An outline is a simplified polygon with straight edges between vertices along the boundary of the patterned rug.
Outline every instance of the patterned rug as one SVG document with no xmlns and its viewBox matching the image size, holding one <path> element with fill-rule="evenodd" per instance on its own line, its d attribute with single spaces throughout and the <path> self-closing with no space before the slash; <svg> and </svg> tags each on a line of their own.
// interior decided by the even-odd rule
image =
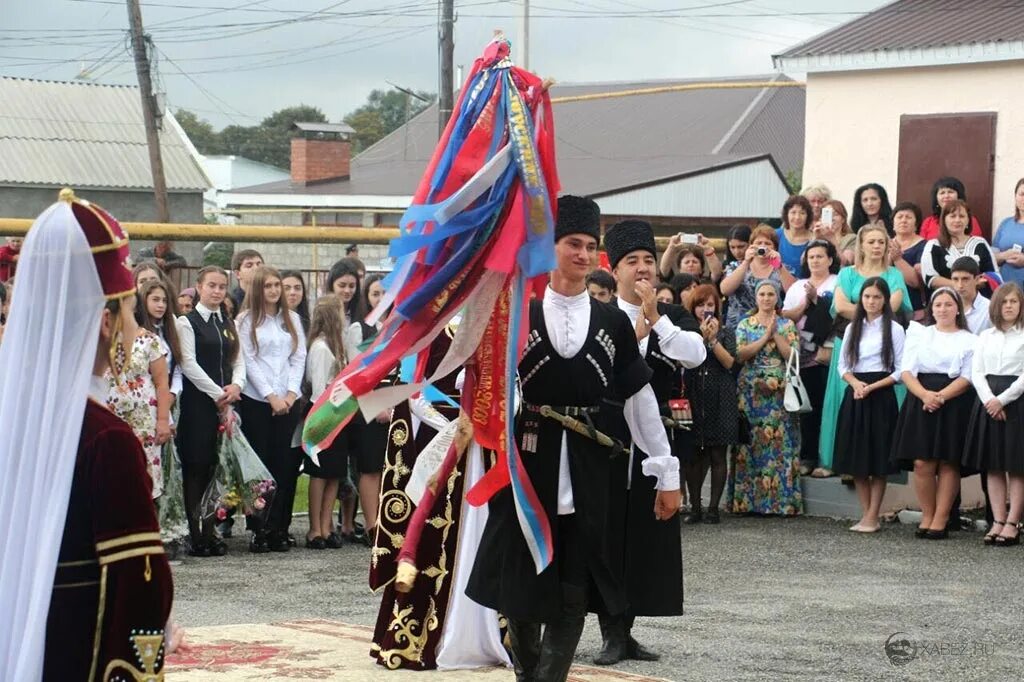
<svg viewBox="0 0 1024 682">
<path fill-rule="evenodd" d="M 165 671 L 168 682 L 217 682 L 259 680 L 327 680 L 347 682 L 363 682 L 367 680 L 431 680 L 486 682 L 514 680 L 513 672 L 503 668 L 436 672 L 388 671 L 377 665 L 368 653 L 372 634 L 372 628 L 325 620 L 304 620 L 290 622 L 254 625 L 249 624 L 187 628 L 183 648 L 169 657 Z M 644 677 L 614 670 L 575 665 L 569 676 L 570 682 L 659 682 L 657 678 Z"/>
</svg>

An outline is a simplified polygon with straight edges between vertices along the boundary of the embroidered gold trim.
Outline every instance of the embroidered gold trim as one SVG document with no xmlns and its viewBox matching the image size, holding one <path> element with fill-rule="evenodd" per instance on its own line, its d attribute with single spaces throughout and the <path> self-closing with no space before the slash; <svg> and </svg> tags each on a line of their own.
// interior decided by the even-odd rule
<svg viewBox="0 0 1024 682">
<path fill-rule="evenodd" d="M 164 634 L 162 633 L 155 635 L 133 634 L 131 640 L 138 659 L 142 665 L 141 669 L 124 659 L 114 659 L 109 662 L 104 674 L 104 680 L 113 679 L 121 680 L 124 673 L 128 673 L 135 682 L 162 682 L 165 678 L 163 667 L 157 672 L 157 662 L 163 653 L 165 643 Z M 110 677 L 115 671 L 119 673 L 117 678 Z"/>
<path fill-rule="evenodd" d="M 164 550 L 162 546 L 158 547 L 143 547 L 127 550 L 100 558 L 100 564 L 104 566 L 127 559 L 142 556 L 164 554 Z"/>
<path fill-rule="evenodd" d="M 78 588 L 81 587 L 92 586 L 100 584 L 99 581 L 88 581 L 84 582 L 70 583 L 58 585 L 54 585 L 54 589 Z"/>
<path fill-rule="evenodd" d="M 60 568 L 67 567 L 81 566 L 88 565 L 95 565 L 99 562 L 95 559 L 88 559 L 86 560 L 73 561 L 65 562 L 58 562 L 57 566 Z"/>
<path fill-rule="evenodd" d="M 162 542 L 161 537 L 159 532 L 146 532 L 128 535 L 113 539 L 100 542 L 96 544 L 96 548 L 97 552 L 101 552 L 121 546 L 147 541 Z M 102 557 L 99 562 L 102 563 Z"/>
<path fill-rule="evenodd" d="M 127 296 L 135 293 L 136 291 L 135 286 L 130 289 L 126 290 L 122 292 L 118 292 L 111 294 L 105 296 L 105 300 L 109 301 L 116 300 L 127 297 Z"/>
<path fill-rule="evenodd" d="M 102 633 L 103 621 L 105 606 L 107 579 L 107 569 L 104 565 L 101 569 L 100 586 L 96 625 L 96 629 L 94 637 L 94 645 L 92 659 L 88 681 L 92 682 L 95 678 Z"/>
</svg>

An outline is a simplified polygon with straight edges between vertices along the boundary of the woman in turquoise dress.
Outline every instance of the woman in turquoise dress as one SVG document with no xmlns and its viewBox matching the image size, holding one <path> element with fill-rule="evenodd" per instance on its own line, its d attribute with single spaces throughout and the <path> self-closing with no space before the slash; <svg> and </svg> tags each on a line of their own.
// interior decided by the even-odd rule
<svg viewBox="0 0 1024 682">
<path fill-rule="evenodd" d="M 798 343 L 798 332 L 793 322 L 777 314 L 781 298 L 777 284 L 769 280 L 761 280 L 755 287 L 757 309 L 739 322 L 736 332 L 739 360 L 744 363 L 739 373 L 737 388 L 740 410 L 749 423 L 750 443 L 737 447 L 728 487 L 729 508 L 735 513 L 751 513 L 777 515 L 797 515 L 804 511 L 799 477 L 800 433 L 798 417 L 784 410 L 785 372 L 786 360 Z"/>
<path fill-rule="evenodd" d="M 867 278 L 877 276 L 885 280 L 891 293 L 889 304 L 898 317 L 908 319 L 912 312 L 909 293 L 902 274 L 891 264 L 888 233 L 882 226 L 865 226 L 859 231 L 856 246 L 855 264 L 842 269 L 839 274 L 831 311 L 834 318 L 841 317 L 848 321 L 853 318 L 862 285 Z M 842 348 L 843 329 L 839 328 L 831 355 L 829 372 L 822 411 L 822 423 L 819 448 L 819 466 L 811 474 L 815 477 L 831 477 L 837 421 L 840 407 L 847 384 L 838 374 L 837 367 Z M 901 383 L 895 387 L 898 404 L 902 405 L 907 390 Z"/>
</svg>

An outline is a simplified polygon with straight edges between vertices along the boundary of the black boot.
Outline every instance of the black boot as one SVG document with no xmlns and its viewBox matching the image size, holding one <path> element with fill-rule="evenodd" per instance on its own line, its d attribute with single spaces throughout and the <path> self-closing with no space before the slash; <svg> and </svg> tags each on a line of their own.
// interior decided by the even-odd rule
<svg viewBox="0 0 1024 682">
<path fill-rule="evenodd" d="M 610 616 L 599 614 L 599 622 L 603 643 L 602 649 L 593 660 L 594 665 L 607 666 L 613 665 L 627 658 L 627 645 L 625 624 L 622 616 Z"/>
<path fill-rule="evenodd" d="M 540 655 L 541 624 L 519 621 L 508 619 L 508 632 L 514 670 L 517 682 L 533 682 L 537 679 L 534 674 Z"/>
<path fill-rule="evenodd" d="M 632 617 L 626 617 L 624 624 L 624 629 L 626 644 L 626 658 L 633 660 L 648 661 L 656 661 L 660 660 L 660 655 L 648 649 L 635 640 L 631 634 L 631 630 L 635 619 Z"/>
<path fill-rule="evenodd" d="M 587 592 L 586 588 L 563 584 L 563 607 L 561 617 L 555 621 L 546 623 L 540 651 L 540 656 L 533 679 L 537 682 L 563 682 L 567 679 L 584 626 L 587 601 Z"/>
</svg>

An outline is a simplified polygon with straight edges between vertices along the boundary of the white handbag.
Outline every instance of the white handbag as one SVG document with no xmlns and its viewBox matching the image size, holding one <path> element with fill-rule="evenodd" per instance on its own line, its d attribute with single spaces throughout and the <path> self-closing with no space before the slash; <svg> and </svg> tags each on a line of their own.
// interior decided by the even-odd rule
<svg viewBox="0 0 1024 682">
<path fill-rule="evenodd" d="M 784 406 L 786 411 L 793 413 L 806 413 L 812 411 L 813 407 L 810 403 L 807 392 L 800 377 L 800 366 L 798 349 L 794 343 L 787 363 L 785 379 Z"/>
</svg>

